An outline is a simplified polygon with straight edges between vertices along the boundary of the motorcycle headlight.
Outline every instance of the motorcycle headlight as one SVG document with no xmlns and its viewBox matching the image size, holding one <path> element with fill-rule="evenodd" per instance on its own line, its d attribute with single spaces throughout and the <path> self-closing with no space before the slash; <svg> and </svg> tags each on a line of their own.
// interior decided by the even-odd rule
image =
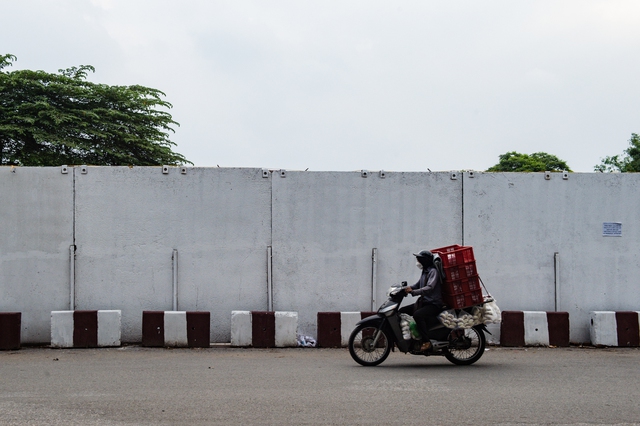
<svg viewBox="0 0 640 426">
<path fill-rule="evenodd" d="M 384 314 L 385 316 L 389 316 L 392 315 L 393 311 L 397 308 L 398 304 L 393 304 L 380 309 L 379 310 L 378 312 Z"/>
</svg>

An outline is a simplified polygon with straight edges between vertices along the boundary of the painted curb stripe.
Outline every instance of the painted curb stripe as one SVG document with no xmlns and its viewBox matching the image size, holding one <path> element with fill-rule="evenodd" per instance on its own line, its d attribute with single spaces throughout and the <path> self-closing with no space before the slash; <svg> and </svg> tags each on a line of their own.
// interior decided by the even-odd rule
<svg viewBox="0 0 640 426">
<path fill-rule="evenodd" d="M 514 347 L 525 346 L 524 312 L 520 311 L 503 311 L 502 316 L 500 340 L 501 346 Z"/>
<path fill-rule="evenodd" d="M 5 312 L 0 314 L 0 350 L 14 350 L 20 348 L 21 338 L 21 312 Z"/>
<path fill-rule="evenodd" d="M 351 334 L 355 328 L 357 323 L 363 318 L 361 312 L 340 312 L 341 322 L 341 343 L 342 347 L 347 347 L 349 339 Z"/>
<path fill-rule="evenodd" d="M 201 347 L 206 348 L 210 347 L 210 312 L 204 311 L 143 311 L 142 326 L 142 346 L 151 347 Z"/>
<path fill-rule="evenodd" d="M 268 348 L 275 347 L 275 317 L 274 312 L 260 311 L 251 311 L 252 323 L 252 346 L 258 348 Z"/>
<path fill-rule="evenodd" d="M 164 311 L 164 346 L 171 347 L 188 347 L 186 311 Z"/>
<path fill-rule="evenodd" d="M 151 347 L 160 347 L 164 346 L 164 311 L 143 311 L 142 326 L 142 346 Z"/>
<path fill-rule="evenodd" d="M 197 347 L 206 348 L 210 347 L 210 312 L 187 311 L 186 313 L 187 329 L 187 342 L 189 347 Z"/>
<path fill-rule="evenodd" d="M 570 329 L 569 312 L 547 312 L 547 317 L 549 337 L 549 345 L 560 347 L 566 347 L 570 346 Z"/>
<path fill-rule="evenodd" d="M 341 312 L 318 312 L 317 317 L 317 346 L 327 348 L 334 347 L 339 347 L 342 345 L 341 330 Z"/>
<path fill-rule="evenodd" d="M 640 335 L 638 313 L 631 311 L 615 312 L 616 321 L 618 346 L 623 347 L 635 347 L 640 346 Z"/>
<path fill-rule="evenodd" d="M 98 347 L 98 322 L 97 311 L 89 311 L 77 310 L 73 312 L 73 347 L 78 348 L 94 348 Z"/>
</svg>

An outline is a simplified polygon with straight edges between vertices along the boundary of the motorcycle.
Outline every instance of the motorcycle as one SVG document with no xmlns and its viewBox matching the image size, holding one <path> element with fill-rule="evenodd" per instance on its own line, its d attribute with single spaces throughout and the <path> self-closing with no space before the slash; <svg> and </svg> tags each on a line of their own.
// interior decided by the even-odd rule
<svg viewBox="0 0 640 426">
<path fill-rule="evenodd" d="M 479 360 L 485 351 L 486 343 L 485 332 L 489 333 L 484 324 L 479 324 L 469 328 L 448 328 L 441 324 L 435 326 L 430 329 L 428 335 L 431 345 L 431 349 L 427 351 L 421 351 L 421 341 L 407 334 L 406 324 L 401 324 L 404 320 L 399 312 L 401 302 L 407 294 L 405 290 L 407 282 L 391 287 L 388 294 L 388 300 L 380 306 L 376 314 L 359 321 L 350 336 L 348 346 L 350 354 L 355 361 L 364 366 L 376 366 L 383 362 L 396 347 L 403 353 L 426 356 L 443 356 L 452 363 L 458 365 L 470 365 Z M 405 330 L 403 334 L 403 325 Z"/>
</svg>

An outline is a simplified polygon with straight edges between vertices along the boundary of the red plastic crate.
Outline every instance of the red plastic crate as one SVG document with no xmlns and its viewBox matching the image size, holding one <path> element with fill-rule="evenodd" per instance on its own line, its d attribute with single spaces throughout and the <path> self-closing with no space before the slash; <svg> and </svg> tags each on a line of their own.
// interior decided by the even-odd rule
<svg viewBox="0 0 640 426">
<path fill-rule="evenodd" d="M 456 309 L 460 309 L 480 304 L 484 301 L 483 297 L 482 290 L 477 290 L 470 292 L 466 293 L 454 294 L 443 293 L 443 299 L 445 303 L 449 308 Z"/>
<path fill-rule="evenodd" d="M 450 246 L 434 249 L 430 251 L 439 254 L 442 261 L 444 269 L 445 268 L 458 265 L 461 265 L 475 261 L 472 246 L 465 246 L 453 245 Z"/>
<path fill-rule="evenodd" d="M 476 261 L 465 263 L 466 264 L 452 266 L 443 268 L 446 276 L 446 281 L 453 281 L 462 279 L 466 279 L 478 275 L 476 267 Z"/>
<path fill-rule="evenodd" d="M 443 292 L 450 294 L 454 294 L 467 293 L 482 290 L 478 275 L 475 275 L 464 279 L 447 281 L 443 285 Z"/>
</svg>

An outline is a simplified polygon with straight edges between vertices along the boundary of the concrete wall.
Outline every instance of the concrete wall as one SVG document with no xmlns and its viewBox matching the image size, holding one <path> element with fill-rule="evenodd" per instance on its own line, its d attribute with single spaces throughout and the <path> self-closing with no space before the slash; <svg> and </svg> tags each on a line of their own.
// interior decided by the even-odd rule
<svg viewBox="0 0 640 426">
<path fill-rule="evenodd" d="M 553 311 L 566 311 L 570 314 L 572 342 L 589 342 L 589 312 L 604 306 L 611 310 L 637 310 L 640 305 L 640 199 L 640 174 L 592 174 L 571 173 L 565 181 L 559 173 L 552 174 L 550 180 L 545 180 L 543 173 L 475 173 L 472 179 L 467 172 L 464 177 L 464 243 L 473 246 L 481 276 L 503 309 L 514 310 Z M 622 237 L 603 237 L 603 222 L 622 222 Z M 559 271 L 556 280 L 556 263 Z M 554 262 L 556 252 L 558 261 Z"/>
<path fill-rule="evenodd" d="M 373 249 L 377 249 L 377 276 L 376 307 L 384 301 L 386 291 L 390 285 L 405 280 L 414 283 L 420 275 L 411 253 L 427 247 L 433 248 L 461 242 L 461 180 L 450 180 L 450 173 L 387 173 L 383 179 L 376 172 L 363 179 L 360 172 L 289 172 L 283 177 L 273 176 L 273 259 L 274 307 L 278 310 L 293 310 L 299 312 L 299 327 L 307 334 L 316 336 L 316 317 L 318 311 L 370 311 L 372 307 Z"/>
<path fill-rule="evenodd" d="M 22 342 L 27 343 L 46 342 L 49 338 L 50 313 L 54 310 L 65 310 L 69 308 L 69 269 L 70 247 L 73 243 L 73 173 L 62 174 L 60 168 L 22 168 L 0 167 L 0 311 L 22 311 Z"/>
<path fill-rule="evenodd" d="M 230 310 L 267 310 L 267 250 L 271 237 L 271 178 L 263 178 L 261 169 L 218 169 L 188 168 L 186 175 L 171 167 L 168 174 L 163 174 L 160 167 L 131 168 L 125 167 L 89 167 L 87 173 L 76 175 L 76 309 L 122 309 L 123 341 L 141 341 L 142 310 L 173 310 L 173 249 L 178 251 L 178 311 L 212 311 L 212 341 L 230 341 Z"/>
<path fill-rule="evenodd" d="M 211 341 L 229 341 L 231 310 L 268 310 L 268 269 L 272 266 L 273 310 L 299 312 L 300 333 L 314 335 L 317 311 L 366 311 L 383 302 L 387 287 L 403 280 L 413 283 L 420 276 L 411 253 L 417 250 L 461 243 L 474 246 L 480 274 L 503 310 L 564 311 L 571 313 L 572 341 L 588 341 L 590 310 L 637 310 L 640 305 L 640 249 L 636 246 L 640 236 L 640 174 L 570 174 L 566 180 L 556 173 L 547 181 L 542 173 L 394 173 L 328 172 L 273 172 L 265 175 L 261 169 L 186 168 L 186 174 L 173 167 L 165 174 L 160 167 L 88 167 L 85 174 L 77 167 L 62 175 L 60 168 L 0 168 L 0 211 L 3 231 L 0 235 L 0 311 L 23 311 L 23 343 L 48 341 L 50 311 L 72 309 L 122 309 L 123 341 L 140 341 L 142 310 L 173 310 L 173 252 L 178 250 L 178 309 L 211 311 Z M 76 243 L 74 307 L 70 305 L 70 246 Z M 622 222 L 622 237 L 602 237 L 602 222 Z M 266 258 L 270 246 L 273 258 Z M 377 263 L 371 260 L 375 248 Z"/>
</svg>

